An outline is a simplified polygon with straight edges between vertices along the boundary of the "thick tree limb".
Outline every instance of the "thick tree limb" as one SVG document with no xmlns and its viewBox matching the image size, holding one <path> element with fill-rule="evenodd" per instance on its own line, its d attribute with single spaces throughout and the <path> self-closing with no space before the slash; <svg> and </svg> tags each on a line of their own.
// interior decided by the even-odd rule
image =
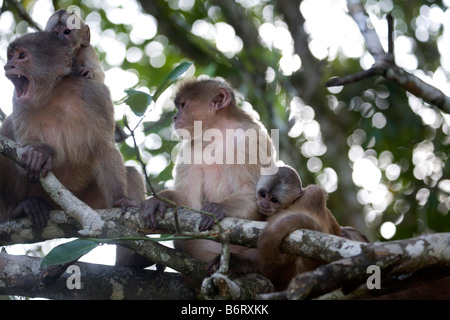
<svg viewBox="0 0 450 320">
<path fill-rule="evenodd" d="M 363 4 L 358 0 L 348 0 L 348 6 L 349 12 L 357 24 L 361 32 L 364 37 L 366 46 L 370 54 L 374 57 L 375 61 L 374 65 L 369 70 L 360 72 L 340 78 L 333 78 L 326 83 L 327 86 L 338 86 L 357 81 L 375 75 L 382 76 L 391 81 L 416 96 L 421 98 L 426 102 L 436 106 L 446 113 L 450 113 L 450 98 L 437 88 L 423 81 L 414 75 L 407 72 L 396 65 L 393 54 L 392 25 L 392 17 L 388 14 L 389 32 L 389 48 L 386 54 L 364 8 Z"/>
<path fill-rule="evenodd" d="M 369 265 L 380 265 L 385 270 L 389 270 L 388 276 L 408 273 L 432 266 L 439 265 L 450 266 L 450 234 L 429 235 L 413 239 L 381 244 L 367 244 L 309 230 L 298 230 L 289 235 L 282 243 L 281 250 L 287 253 L 318 259 L 324 262 L 332 262 L 311 272 L 300 274 L 293 280 L 287 292 L 287 297 L 293 299 L 315 297 L 345 286 L 358 286 L 367 276 L 365 271 Z M 44 178 L 41 177 L 41 184 L 64 209 L 70 212 L 75 211 L 73 217 L 83 225 L 85 235 L 104 238 L 129 237 L 140 237 L 138 230 L 142 230 L 141 222 L 136 211 L 129 210 L 125 216 L 117 209 L 105 210 L 98 213 L 86 206 L 92 212 L 87 213 L 77 205 L 73 208 L 70 203 L 80 201 L 64 188 L 51 173 Z M 41 230 L 32 229 L 29 219 L 11 221 L 0 225 L 0 245 L 41 241 L 47 239 L 78 236 L 80 232 L 76 223 L 62 212 L 52 212 L 46 227 Z M 125 246 L 143 255 L 151 261 L 171 267 L 197 280 L 206 278 L 205 263 L 152 241 L 137 240 L 117 240 L 113 243 Z M 265 277 L 255 281 L 255 275 L 248 275 L 241 279 L 232 280 L 217 273 L 204 281 L 203 294 L 208 298 L 248 298 L 273 290 Z M 264 222 L 226 218 L 221 223 L 222 229 L 227 229 L 231 243 L 252 247 L 256 247 L 259 235 L 266 223 Z M 197 230 L 202 214 L 179 209 L 176 222 L 173 212 L 167 212 L 164 220 L 157 216 L 157 227 L 165 232 L 172 232 Z M 37 276 L 38 282 L 30 289 L 41 292 L 40 288 L 58 277 L 63 269 L 61 267 L 40 272 Z M 20 149 L 10 140 L 0 137 L 0 152 L 20 164 Z M 92 225 L 87 225 L 84 216 L 90 221 L 92 215 L 98 219 L 93 232 Z M 348 265 L 354 266 L 353 272 L 348 273 Z M 247 287 L 248 282 L 255 284 Z"/>
<path fill-rule="evenodd" d="M 115 267 L 78 262 L 73 264 L 78 267 L 80 271 L 81 289 L 68 289 L 68 283 L 73 272 L 64 271 L 61 277 L 47 285 L 42 285 L 42 271 L 40 267 L 42 259 L 34 257 L 9 255 L 5 253 L 0 253 L 0 295 L 17 295 L 31 297 L 42 297 L 52 299 L 143 299 L 197 299 L 197 294 L 186 283 L 181 275 L 177 273 L 164 273 L 155 271 L 121 267 Z"/>
<path fill-rule="evenodd" d="M 291 293 L 290 298 L 310 297 L 317 296 L 343 286 L 358 286 L 361 281 L 367 278 L 366 270 L 368 265 L 381 265 L 382 270 L 389 270 L 389 275 L 406 274 L 432 266 L 450 266 L 450 233 L 432 234 L 411 239 L 382 243 L 367 244 L 309 230 L 297 230 L 289 235 L 283 242 L 281 249 L 285 252 L 297 254 L 301 256 L 317 258 L 327 262 L 335 262 L 299 276 L 309 280 L 310 286 L 305 285 L 305 293 Z M 77 223 L 62 212 L 53 211 L 50 216 L 49 225 L 41 230 L 33 230 L 27 218 L 0 224 L 0 246 L 15 243 L 34 242 L 55 237 L 59 238 L 77 236 Z M 131 241 L 130 248 L 138 250 L 152 261 L 169 266 L 178 266 L 178 271 L 194 276 L 198 274 L 198 279 L 204 277 L 204 263 L 197 261 L 178 252 L 164 250 L 158 251 L 161 245 L 146 241 Z M 136 210 L 129 210 L 125 216 L 121 215 L 120 209 L 111 209 L 98 212 L 104 221 L 104 227 L 100 236 L 106 238 L 133 234 L 142 227 Z M 265 222 L 249 221 L 231 218 L 225 218 L 221 223 L 223 228 L 228 229 L 231 243 L 252 247 L 256 245 L 259 234 L 265 226 Z M 205 289 L 209 298 L 228 297 L 250 297 L 247 293 L 235 294 L 233 282 L 225 281 L 220 283 L 215 275 L 213 284 L 224 291 Z M 180 210 L 179 215 L 180 230 L 197 230 L 201 214 Z M 158 229 L 168 232 L 174 232 L 173 213 L 167 212 L 164 220 L 157 216 Z M 263 282 L 254 290 L 264 290 L 259 292 L 267 292 L 267 283 Z M 326 284 L 314 278 L 323 279 L 328 274 Z M 187 262 L 191 263 L 190 267 L 179 268 Z M 250 290 L 251 294 L 256 295 L 255 291 Z M 349 275 L 350 270 L 356 270 Z M 127 242 L 120 242 L 122 246 Z M 241 287 L 240 290 L 248 290 Z"/>
<path fill-rule="evenodd" d="M 95 211 L 77 198 L 59 182 L 59 180 L 50 172 L 44 177 L 40 176 L 40 182 L 42 186 L 47 192 L 55 203 L 59 205 L 66 213 L 77 221 L 82 225 L 82 229 L 78 231 L 81 236 L 96 236 L 103 227 L 103 222 Z M 0 153 L 12 160 L 22 167 L 23 165 L 20 159 L 22 150 L 16 143 L 6 137 L 0 136 Z"/>
<path fill-rule="evenodd" d="M 305 19 L 300 9 L 301 0 L 291 0 L 289 1 L 278 1 L 275 7 L 278 12 L 282 14 L 294 41 L 294 49 L 296 54 L 300 57 L 302 64 L 301 71 L 295 76 L 301 79 L 301 90 L 298 90 L 305 104 L 310 104 L 313 97 L 321 81 L 322 71 L 326 64 L 325 61 L 321 61 L 314 57 L 309 49 L 310 35 L 306 32 L 304 27 Z"/>
<path fill-rule="evenodd" d="M 375 266 L 379 267 L 385 280 L 393 276 L 404 275 L 435 266 L 443 266 L 450 267 L 450 233 L 440 233 L 421 236 L 416 238 L 368 245 L 361 254 L 354 257 L 339 260 L 320 267 L 313 271 L 297 275 L 291 282 L 288 288 L 287 293 L 289 299 L 298 299 L 313 298 L 342 287 L 353 287 L 358 286 L 365 282 L 368 276 L 366 271 L 368 266 Z"/>
<path fill-rule="evenodd" d="M 409 273 L 391 277 L 383 277 L 381 283 L 380 289 L 369 289 L 366 282 L 354 290 L 349 292 L 343 288 L 338 289 L 317 298 L 323 300 L 333 300 L 337 299 L 341 300 L 377 298 L 382 299 L 392 299 L 401 300 L 410 299 L 414 300 L 423 299 L 431 296 L 434 299 L 441 299 L 450 300 L 450 293 L 448 289 L 450 286 L 450 267 L 433 267 L 420 270 L 413 273 Z M 436 292 L 441 293 L 436 296 Z"/>
<path fill-rule="evenodd" d="M 37 229 L 32 226 L 30 221 L 26 218 L 6 222 L 0 225 L 0 245 L 8 245 L 20 243 L 33 243 L 58 238 L 65 238 L 78 237 L 78 224 L 62 211 L 52 211 L 46 226 L 41 229 Z M 197 279 L 201 280 L 206 276 L 205 267 L 205 263 L 190 257 L 180 252 L 153 241 L 136 240 L 130 241 L 118 240 L 113 243 L 128 247 L 143 255 L 152 262 L 164 265 Z M 146 236 L 136 231 L 140 228 L 138 211 L 131 209 L 123 216 L 120 209 L 97 210 L 104 223 L 97 238 L 107 239 L 123 237 L 143 237 Z"/>
<path fill-rule="evenodd" d="M 389 244 L 396 246 L 406 246 L 418 241 L 419 245 L 423 240 L 427 244 L 426 248 L 450 246 L 450 233 L 440 233 L 421 236 L 417 238 L 381 243 L 366 243 L 347 239 L 311 230 L 296 230 L 282 241 L 281 251 L 305 257 L 315 258 L 327 262 L 353 257 L 359 255 L 365 250 L 373 250 L 379 246 L 383 248 Z M 8 245 L 20 243 L 32 243 L 57 238 L 77 237 L 77 223 L 60 211 L 52 211 L 47 226 L 40 230 L 32 228 L 30 220 L 26 218 L 6 222 L 0 225 L 0 245 Z M 96 210 L 104 222 L 104 226 L 100 234 L 96 237 L 103 238 L 127 237 L 136 236 L 136 231 L 148 232 L 143 226 L 136 209 L 130 208 L 126 214 L 122 215 L 119 209 Z M 225 218 L 220 222 L 223 228 L 229 231 L 230 243 L 250 247 L 256 247 L 258 238 L 266 223 L 262 221 L 255 221 L 233 218 Z M 201 214 L 184 210 L 179 210 L 178 214 L 180 230 L 185 231 L 198 230 Z M 158 214 L 156 218 L 158 233 L 175 233 L 174 216 L 172 212 L 167 212 L 163 220 Z M 448 255 L 442 253 L 439 258 L 447 263 Z M 141 240 L 140 246 L 147 246 L 147 240 L 144 245 Z M 152 241 L 148 243 L 153 245 Z"/>
</svg>

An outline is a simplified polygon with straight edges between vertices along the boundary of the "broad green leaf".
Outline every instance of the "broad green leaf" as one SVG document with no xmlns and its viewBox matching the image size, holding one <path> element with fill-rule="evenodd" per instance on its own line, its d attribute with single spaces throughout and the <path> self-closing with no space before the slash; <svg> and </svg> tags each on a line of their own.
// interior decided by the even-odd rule
<svg viewBox="0 0 450 320">
<path fill-rule="evenodd" d="M 150 104 L 152 102 L 153 98 L 152 96 L 144 92 L 139 91 L 132 89 L 128 89 L 124 91 L 126 92 L 128 96 L 124 101 L 131 109 L 137 116 L 142 116 L 145 112 Z"/>
<path fill-rule="evenodd" d="M 173 120 L 173 113 L 166 113 L 168 112 L 164 113 L 163 114 L 159 120 L 155 121 L 148 121 L 143 123 L 144 133 L 147 135 L 151 133 L 157 133 L 161 130 L 170 126 Z"/>
<path fill-rule="evenodd" d="M 99 243 L 89 240 L 77 239 L 70 242 L 59 245 L 51 250 L 44 258 L 41 263 L 41 267 L 45 267 L 49 266 L 62 264 L 77 260 L 82 256 L 86 254 L 99 245 Z"/>
<path fill-rule="evenodd" d="M 155 101 L 156 101 L 159 96 L 174 82 L 192 65 L 192 62 L 183 62 L 180 64 L 171 71 L 168 76 L 164 79 L 155 92 L 153 97 Z"/>
</svg>

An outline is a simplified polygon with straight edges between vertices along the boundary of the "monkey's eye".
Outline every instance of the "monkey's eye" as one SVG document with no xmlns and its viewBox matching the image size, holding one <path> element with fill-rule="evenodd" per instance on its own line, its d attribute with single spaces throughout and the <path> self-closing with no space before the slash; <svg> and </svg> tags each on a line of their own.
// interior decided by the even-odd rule
<svg viewBox="0 0 450 320">
<path fill-rule="evenodd" d="M 69 29 L 65 29 L 63 33 L 66 34 L 70 34 L 71 30 Z"/>
<path fill-rule="evenodd" d="M 187 103 L 184 102 L 180 103 L 180 110 L 185 109 L 183 108 L 187 105 L 185 104 Z"/>
<path fill-rule="evenodd" d="M 272 197 L 270 201 L 273 203 L 278 203 L 279 201 L 275 198 L 273 196 L 273 199 Z"/>
<path fill-rule="evenodd" d="M 263 191 L 262 190 L 259 194 L 261 198 L 266 198 L 266 193 Z"/>
<path fill-rule="evenodd" d="M 8 55 L 7 58 L 7 60 L 11 60 L 12 59 L 12 55 Z"/>
<path fill-rule="evenodd" d="M 18 56 L 18 59 L 24 59 L 26 56 L 27 55 L 23 52 L 20 52 Z"/>
</svg>

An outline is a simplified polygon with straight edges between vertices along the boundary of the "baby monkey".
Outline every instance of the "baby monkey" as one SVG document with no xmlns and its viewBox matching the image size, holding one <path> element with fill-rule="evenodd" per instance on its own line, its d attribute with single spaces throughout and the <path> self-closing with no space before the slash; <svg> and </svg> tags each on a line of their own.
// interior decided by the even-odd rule
<svg viewBox="0 0 450 320">
<path fill-rule="evenodd" d="M 264 175 L 259 178 L 257 185 L 256 200 L 259 212 L 268 217 L 267 221 L 279 220 L 281 216 L 285 216 L 291 214 L 301 215 L 307 217 L 302 219 L 306 224 L 300 228 L 318 230 L 329 233 L 340 235 L 340 227 L 334 217 L 326 206 L 327 194 L 325 190 L 317 185 L 311 185 L 303 189 L 300 177 L 296 171 L 290 166 L 283 166 L 279 168 L 277 173 L 273 175 Z M 276 213 L 277 217 L 273 217 Z"/>
<path fill-rule="evenodd" d="M 90 79 L 94 79 L 102 83 L 104 82 L 105 75 L 101 67 L 99 59 L 95 50 L 90 44 L 90 29 L 79 16 L 75 14 L 75 12 L 62 9 L 51 15 L 45 28 L 45 32 L 51 32 L 55 34 L 67 44 L 69 44 L 72 50 L 73 57 L 72 70 L 73 74 L 81 76 Z"/>
<path fill-rule="evenodd" d="M 322 263 L 316 260 L 283 253 L 280 250 L 280 244 L 287 235 L 298 229 L 309 229 L 341 236 L 341 229 L 334 217 L 326 206 L 327 194 L 324 189 L 317 185 L 311 185 L 303 189 L 301 180 L 297 172 L 291 166 L 281 166 L 276 174 L 261 176 L 257 184 L 256 199 L 259 212 L 267 217 L 267 225 L 260 235 L 258 243 L 258 253 L 262 263 L 262 273 L 271 280 L 277 289 L 284 290 L 294 276 L 299 273 L 315 269 Z"/>
</svg>

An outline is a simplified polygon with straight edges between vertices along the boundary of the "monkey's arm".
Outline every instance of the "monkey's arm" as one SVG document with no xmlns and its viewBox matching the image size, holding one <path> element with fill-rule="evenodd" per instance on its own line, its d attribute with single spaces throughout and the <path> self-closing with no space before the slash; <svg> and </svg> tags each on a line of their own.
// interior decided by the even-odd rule
<svg viewBox="0 0 450 320">
<path fill-rule="evenodd" d="M 94 48 L 90 45 L 86 47 L 81 47 L 76 55 L 73 65 L 73 69 L 74 73 L 83 77 L 90 79 L 94 79 L 102 83 L 104 82 L 105 76 L 96 52 Z"/>
<path fill-rule="evenodd" d="M 39 185 L 32 185 L 23 172 L 13 161 L 4 156 L 0 155 L 0 221 L 19 218 L 27 216 L 36 227 L 41 228 L 45 226 L 48 219 L 51 206 L 40 196 L 43 192 Z M 47 158 L 39 158 L 42 154 L 34 148 L 29 145 L 22 154 L 22 160 L 28 169 L 29 175 L 31 171 L 33 178 L 35 174 L 38 181 L 41 171 L 41 167 L 45 165 Z M 10 138 L 14 137 L 14 132 L 11 123 L 10 118 L 7 118 L 0 129 L 0 134 L 6 137 Z M 49 146 L 43 145 L 44 150 Z M 35 151 L 30 153 L 31 149 Z"/>
</svg>

